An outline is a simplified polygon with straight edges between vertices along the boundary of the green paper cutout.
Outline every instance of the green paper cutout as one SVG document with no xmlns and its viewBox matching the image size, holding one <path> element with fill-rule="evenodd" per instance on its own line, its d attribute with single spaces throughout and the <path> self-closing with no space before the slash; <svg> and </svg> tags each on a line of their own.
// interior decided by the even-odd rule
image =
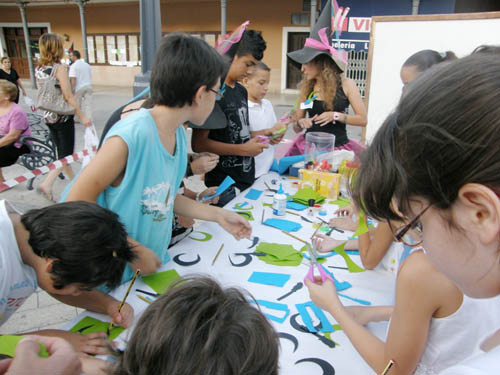
<svg viewBox="0 0 500 375">
<path fill-rule="evenodd" d="M 353 237 L 357 237 L 368 232 L 369 230 L 365 218 L 365 216 L 364 212 L 360 210 L 359 213 L 359 223 L 357 228 L 354 234 L 353 233 Z"/>
<path fill-rule="evenodd" d="M 0 354 L 8 356 L 14 358 L 16 348 L 19 343 L 25 336 L 11 335 L 0 335 Z M 50 356 L 46 349 L 44 344 L 40 343 L 40 349 L 39 358 L 47 358 Z"/>
<path fill-rule="evenodd" d="M 89 316 L 86 316 L 70 329 L 71 332 L 78 332 L 82 334 L 87 334 L 97 332 L 102 332 L 106 333 L 111 322 L 104 322 Z M 125 329 L 125 328 L 113 325 L 113 326 L 109 332 L 108 340 L 112 341 L 120 335 Z"/>
<path fill-rule="evenodd" d="M 181 277 L 176 270 L 170 270 L 144 276 L 141 276 L 142 280 L 156 292 L 162 294 L 168 290 L 174 281 L 181 278 Z"/>
<path fill-rule="evenodd" d="M 254 219 L 253 215 L 251 211 L 235 211 L 235 212 L 243 217 L 249 221 L 254 221 Z"/>
<path fill-rule="evenodd" d="M 234 209 L 242 211 L 249 211 L 255 208 L 254 207 L 253 205 L 246 206 L 248 205 L 242 206 L 244 207 L 240 207 L 241 205 L 242 204 L 239 203 L 235 204 Z"/>
<path fill-rule="evenodd" d="M 317 261 L 322 264 L 326 262 L 326 258 L 318 256 L 320 255 L 318 253 Z M 301 248 L 300 252 L 302 253 L 304 252 L 308 254 L 309 255 L 308 251 L 306 246 L 305 245 Z"/>
<path fill-rule="evenodd" d="M 344 249 L 346 242 L 345 242 L 333 249 L 333 251 L 334 251 L 343 257 L 345 261 L 348 268 L 349 272 L 354 273 L 364 272 L 365 270 L 356 264 L 347 254 Z"/>
<path fill-rule="evenodd" d="M 342 329 L 342 327 L 338 324 L 334 324 L 333 327 L 335 331 L 343 330 Z"/>
<path fill-rule="evenodd" d="M 206 232 L 196 231 L 192 233 L 200 233 L 204 235 L 205 235 L 205 237 L 201 239 L 200 238 L 196 238 L 191 235 L 187 237 L 189 238 L 196 241 L 204 242 L 208 241 L 212 239 L 213 235 L 210 234 Z"/>
<path fill-rule="evenodd" d="M 271 207 L 272 209 L 272 203 L 263 203 L 263 206 L 267 207 Z"/>
<path fill-rule="evenodd" d="M 340 197 L 336 200 L 335 201 L 331 201 L 327 202 L 330 204 L 334 204 L 339 206 L 339 208 L 342 208 L 347 206 L 351 204 L 351 202 L 349 198 L 344 197 Z"/>
<path fill-rule="evenodd" d="M 315 204 L 320 204 L 324 202 L 325 198 L 311 188 L 302 188 L 304 189 L 299 189 L 296 194 L 292 196 L 293 201 L 308 206 L 308 202 L 310 198 L 315 200 Z"/>
<path fill-rule="evenodd" d="M 272 243 L 260 242 L 255 251 L 257 253 L 266 253 L 266 256 L 258 256 L 258 258 L 268 264 L 276 265 L 281 266 L 297 266 L 301 264 L 303 257 L 292 245 L 280 244 Z"/>
</svg>

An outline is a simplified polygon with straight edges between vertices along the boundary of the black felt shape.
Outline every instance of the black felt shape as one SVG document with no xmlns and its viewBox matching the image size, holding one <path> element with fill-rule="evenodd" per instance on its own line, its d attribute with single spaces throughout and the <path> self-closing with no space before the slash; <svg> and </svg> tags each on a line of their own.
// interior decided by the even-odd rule
<svg viewBox="0 0 500 375">
<path fill-rule="evenodd" d="M 283 339 L 286 339 L 290 341 L 294 344 L 294 348 L 293 352 L 295 352 L 297 350 L 299 343 L 297 338 L 291 334 L 283 332 L 279 332 L 279 337 Z"/>
<path fill-rule="evenodd" d="M 180 259 L 181 256 L 187 254 L 185 253 L 181 253 L 175 256 L 174 255 L 173 261 L 179 265 L 184 266 L 191 266 L 196 264 L 200 262 L 201 258 L 199 254 L 197 254 L 197 256 L 196 260 L 192 261 L 184 261 Z"/>
<path fill-rule="evenodd" d="M 250 249 L 256 246 L 260 239 L 258 238 L 260 237 L 255 236 L 252 238 L 252 242 L 253 241 L 251 246 L 247 248 Z"/>
<path fill-rule="evenodd" d="M 318 365 L 322 368 L 323 372 L 323 375 L 333 375 L 335 374 L 335 370 L 333 366 L 331 364 L 324 360 L 319 358 L 305 358 L 295 362 L 296 365 L 305 362 L 312 362 Z"/>
</svg>

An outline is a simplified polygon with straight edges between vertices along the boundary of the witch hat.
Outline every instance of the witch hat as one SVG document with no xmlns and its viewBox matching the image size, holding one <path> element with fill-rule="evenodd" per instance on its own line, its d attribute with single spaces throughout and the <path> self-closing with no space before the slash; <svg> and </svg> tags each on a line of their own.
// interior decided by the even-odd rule
<svg viewBox="0 0 500 375">
<path fill-rule="evenodd" d="M 342 31 L 342 26 L 350 8 L 345 8 L 339 7 L 336 0 L 331 0 L 326 4 L 313 28 L 302 49 L 287 53 L 288 57 L 298 64 L 305 64 L 309 62 L 319 55 L 324 54 L 331 58 L 342 72 L 346 69 L 348 61 L 348 56 L 347 51 L 334 48 L 331 44 L 331 37 L 335 32 L 337 39 Z"/>
</svg>

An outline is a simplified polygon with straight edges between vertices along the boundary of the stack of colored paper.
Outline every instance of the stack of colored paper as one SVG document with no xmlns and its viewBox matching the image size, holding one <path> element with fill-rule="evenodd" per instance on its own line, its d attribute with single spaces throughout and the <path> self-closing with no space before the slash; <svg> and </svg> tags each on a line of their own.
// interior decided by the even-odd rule
<svg viewBox="0 0 500 375">
<path fill-rule="evenodd" d="M 325 197 L 321 195 L 311 188 L 305 188 L 298 190 L 296 194 L 292 196 L 293 201 L 299 203 L 303 204 L 307 206 L 310 199 L 314 199 L 315 203 L 316 204 L 320 204 L 324 202 L 325 198 Z"/>
<path fill-rule="evenodd" d="M 255 253 L 265 253 L 265 256 L 258 256 L 258 258 L 268 264 L 276 265 L 281 266 L 297 266 L 301 263 L 303 258 L 300 252 L 294 249 L 295 248 L 291 245 L 272 243 L 268 243 L 262 242 L 256 247 Z"/>
</svg>

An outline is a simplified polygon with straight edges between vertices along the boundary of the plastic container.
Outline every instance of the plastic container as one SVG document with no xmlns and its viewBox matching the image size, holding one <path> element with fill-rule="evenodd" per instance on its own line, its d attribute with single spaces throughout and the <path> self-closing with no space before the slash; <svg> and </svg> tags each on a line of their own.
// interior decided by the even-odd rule
<svg viewBox="0 0 500 375">
<path fill-rule="evenodd" d="M 320 163 L 324 160 L 327 160 L 328 163 L 332 164 L 333 158 L 333 154 L 335 143 L 335 135 L 323 132 L 308 132 L 305 136 L 305 144 L 304 153 L 306 162 L 311 161 L 314 163 Z"/>
<path fill-rule="evenodd" d="M 274 194 L 272 207 L 273 209 L 273 214 L 277 216 L 284 216 L 286 212 L 286 207 L 287 197 L 284 193 L 284 192 L 282 188 L 282 184 L 280 184 L 278 191 Z"/>
</svg>

